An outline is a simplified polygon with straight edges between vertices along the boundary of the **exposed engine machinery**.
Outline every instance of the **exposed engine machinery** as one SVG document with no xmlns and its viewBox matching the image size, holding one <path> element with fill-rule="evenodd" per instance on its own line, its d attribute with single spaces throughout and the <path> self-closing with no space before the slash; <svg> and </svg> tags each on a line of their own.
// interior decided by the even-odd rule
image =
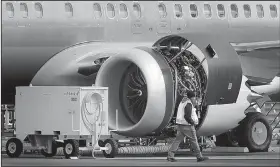
<svg viewBox="0 0 280 167">
<path fill-rule="evenodd" d="M 173 118 L 176 114 L 177 107 L 185 91 L 194 91 L 199 101 L 198 113 L 200 120 L 199 128 L 203 122 L 207 112 L 207 105 L 212 103 L 219 104 L 234 102 L 234 94 L 227 97 L 209 98 L 206 102 L 206 92 L 210 92 L 210 87 L 215 88 L 220 84 L 213 86 L 208 84 L 208 91 L 207 88 L 207 75 L 209 75 L 208 64 L 214 66 L 220 66 L 216 63 L 211 63 L 211 59 L 217 53 L 208 45 L 208 50 L 203 51 L 189 40 L 180 36 L 170 36 L 160 40 L 154 44 L 153 48 L 142 47 L 138 47 L 128 51 L 121 51 L 110 57 L 103 63 L 96 77 L 96 85 L 109 87 L 110 91 L 110 108 L 121 111 L 118 117 L 119 121 L 118 130 L 120 134 L 129 136 L 150 135 L 164 133 L 168 128 L 174 124 Z M 234 71 L 237 75 L 230 83 L 231 87 L 226 89 L 231 91 L 234 89 L 238 90 L 240 86 L 241 71 L 239 63 Z M 115 113 L 111 112 L 109 124 L 111 128 L 116 129 Z M 210 75 L 217 75 L 215 72 L 210 71 Z M 224 78 L 225 74 L 219 76 Z M 214 82 L 212 77 L 212 84 Z M 214 92 L 219 95 L 220 93 Z"/>
<path fill-rule="evenodd" d="M 200 60 L 191 52 L 186 49 L 190 48 L 193 44 L 189 41 L 181 38 L 171 41 L 166 41 L 170 43 L 163 43 L 165 42 L 160 43 L 160 46 L 156 46 L 156 50 L 164 56 L 166 60 L 169 64 L 173 75 L 173 80 L 175 87 L 175 92 L 176 104 L 175 115 L 176 115 L 178 103 L 181 101 L 182 97 L 186 91 L 194 91 L 197 98 L 200 106 L 197 111 L 200 117 L 201 113 L 205 106 L 205 104 L 203 104 L 205 96 L 205 91 L 207 83 L 207 78 L 206 73 L 201 63 L 206 59 Z"/>
<path fill-rule="evenodd" d="M 175 131 L 174 123 L 177 107 L 185 91 L 190 90 L 194 91 L 199 101 L 199 106 L 197 110 L 200 122 L 197 126 L 199 136 L 205 136 L 218 135 L 236 127 L 246 116 L 244 112 L 250 104 L 246 99 L 251 92 L 249 88 L 244 85 L 246 80 L 242 75 L 242 70 L 240 61 L 236 52 L 229 42 L 214 36 L 202 34 L 181 34 L 167 36 L 160 39 L 152 45 L 131 44 L 131 46 L 126 45 L 94 44 L 84 44 L 67 49 L 56 55 L 44 65 L 32 80 L 32 85 L 63 85 L 67 86 L 76 85 L 88 86 L 93 84 L 100 86 L 109 88 L 109 116 L 108 121 L 110 129 L 115 130 L 118 134 L 131 137 L 154 136 L 173 136 Z"/>
</svg>

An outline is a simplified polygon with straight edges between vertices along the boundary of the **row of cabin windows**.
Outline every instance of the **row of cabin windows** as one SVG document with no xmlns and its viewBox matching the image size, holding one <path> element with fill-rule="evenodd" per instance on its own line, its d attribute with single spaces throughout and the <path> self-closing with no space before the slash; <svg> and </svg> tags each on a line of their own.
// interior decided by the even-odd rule
<svg viewBox="0 0 280 167">
<path fill-rule="evenodd" d="M 231 10 L 231 14 L 233 18 L 235 18 L 239 17 L 239 13 L 238 8 L 236 4 L 233 4 L 230 6 Z M 250 18 L 252 13 L 251 10 L 251 9 L 250 5 L 246 4 L 243 5 L 244 14 L 246 18 Z M 262 5 L 258 4 L 259 5 L 256 5 L 257 14 L 258 18 L 263 18 L 264 16 L 264 10 Z M 270 11 L 270 15 L 272 18 L 276 18 L 277 16 L 277 9 L 276 5 L 270 5 L 269 7 Z"/>
<path fill-rule="evenodd" d="M 100 4 L 97 3 L 93 4 L 94 16 L 98 19 L 102 17 L 102 10 Z M 120 4 L 119 12 L 120 18 L 128 18 L 128 10 L 126 4 Z M 41 3 L 35 3 L 34 6 L 36 17 L 41 18 L 43 17 L 43 9 Z M 107 15 L 110 18 L 114 18 L 116 14 L 115 12 L 115 8 L 113 4 L 109 3 L 106 7 Z M 183 12 L 181 4 L 174 4 L 174 11 L 175 17 L 180 18 L 183 16 Z M 137 18 L 141 18 L 141 6 L 137 3 L 133 3 L 133 15 Z M 28 18 L 28 8 L 26 3 L 20 3 L 20 11 L 23 18 Z M 239 12 L 238 8 L 236 4 L 230 4 L 231 15 L 234 19 L 239 17 Z M 204 4 L 203 11 L 206 18 L 212 18 L 212 12 L 210 4 Z M 73 8 L 71 3 L 65 3 L 65 11 L 67 17 L 73 17 Z M 165 18 L 167 15 L 165 4 L 161 3 L 158 6 L 159 14 L 161 18 Z M 190 4 L 190 13 L 193 18 L 198 17 L 198 10 L 196 4 Z M 247 3 L 243 5 L 244 14 L 246 18 L 251 18 L 251 7 Z M 14 17 L 14 8 L 12 3 L 6 3 L 6 9 L 9 17 Z M 217 8 L 219 18 L 224 18 L 226 13 L 223 5 L 218 3 Z M 260 19 L 264 17 L 264 10 L 262 5 L 258 4 L 256 5 L 257 15 Z M 277 18 L 277 9 L 276 5 L 269 5 L 271 18 Z"/>
<path fill-rule="evenodd" d="M 43 17 L 43 8 L 41 4 L 39 3 L 35 3 L 34 6 L 36 17 L 41 18 Z M 26 4 L 27 3 L 20 3 L 20 11 L 23 18 L 27 18 L 28 16 L 28 8 Z M 14 17 L 14 8 L 12 3 L 6 3 L 6 9 L 7 13 L 10 18 Z"/>
</svg>

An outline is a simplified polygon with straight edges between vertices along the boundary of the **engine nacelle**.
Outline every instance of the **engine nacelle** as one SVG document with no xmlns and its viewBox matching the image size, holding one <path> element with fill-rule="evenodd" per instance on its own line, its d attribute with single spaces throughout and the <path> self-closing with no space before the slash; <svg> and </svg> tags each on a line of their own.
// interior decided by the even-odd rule
<svg viewBox="0 0 280 167">
<path fill-rule="evenodd" d="M 173 115 L 175 101 L 174 100 L 174 87 L 171 70 L 168 64 L 160 54 L 148 48 L 145 50 L 136 48 L 126 51 L 120 52 L 118 55 L 108 58 L 101 67 L 96 78 L 96 85 L 101 85 L 109 88 L 110 91 L 109 96 L 109 127 L 113 129 L 118 129 L 118 133 L 129 136 L 138 136 L 150 134 L 152 132 L 156 132 L 164 128 L 170 121 Z M 116 115 L 116 110 L 118 110 L 118 115 Z M 116 118 L 118 122 L 116 126 Z"/>
</svg>

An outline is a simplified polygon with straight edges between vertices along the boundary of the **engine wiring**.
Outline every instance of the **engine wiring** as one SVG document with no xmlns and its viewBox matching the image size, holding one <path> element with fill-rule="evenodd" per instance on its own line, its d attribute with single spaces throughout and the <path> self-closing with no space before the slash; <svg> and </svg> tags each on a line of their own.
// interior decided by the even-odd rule
<svg viewBox="0 0 280 167">
<path fill-rule="evenodd" d="M 154 49 L 162 55 L 166 60 L 170 66 L 171 71 L 173 75 L 174 84 L 175 90 L 175 100 L 177 104 L 178 97 L 184 95 L 186 91 L 193 91 L 199 102 L 199 107 L 196 109 L 200 118 L 202 113 L 205 109 L 205 97 L 207 78 L 206 74 L 203 68 L 200 68 L 205 60 L 205 58 L 201 61 L 198 60 L 195 55 L 188 50 L 192 45 L 191 42 L 185 39 L 179 38 L 174 38 L 176 39 L 163 41 L 157 45 Z M 171 127 L 172 123 L 167 126 L 167 127 Z"/>
</svg>

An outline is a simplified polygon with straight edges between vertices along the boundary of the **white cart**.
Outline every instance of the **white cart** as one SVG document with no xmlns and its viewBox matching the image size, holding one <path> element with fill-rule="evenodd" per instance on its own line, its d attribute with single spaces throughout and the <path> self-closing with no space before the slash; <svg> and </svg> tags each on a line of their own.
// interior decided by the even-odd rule
<svg viewBox="0 0 280 167">
<path fill-rule="evenodd" d="M 63 147 L 63 151 L 66 158 L 75 157 L 79 156 L 79 147 L 83 147 L 91 149 L 98 147 L 98 140 L 108 138 L 102 145 L 112 145 L 116 143 L 113 140 L 109 139 L 108 120 L 108 88 L 102 87 L 83 87 L 49 86 L 29 86 L 27 87 L 16 87 L 16 94 L 15 108 L 16 120 L 16 138 L 12 138 L 7 141 L 6 148 L 6 152 L 9 157 L 19 157 L 24 149 L 39 149 L 44 156 L 51 157 L 55 155 L 58 147 Z M 24 143 L 29 143 L 29 148 L 26 147 Z"/>
</svg>

